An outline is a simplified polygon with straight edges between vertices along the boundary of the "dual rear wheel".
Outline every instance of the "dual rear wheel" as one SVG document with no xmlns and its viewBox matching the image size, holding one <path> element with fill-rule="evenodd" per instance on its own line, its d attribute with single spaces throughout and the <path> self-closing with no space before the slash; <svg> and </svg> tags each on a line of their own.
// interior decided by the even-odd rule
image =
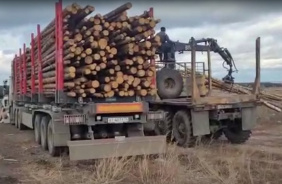
<svg viewBox="0 0 282 184">
<path fill-rule="evenodd" d="M 35 117 L 34 126 L 34 131 L 35 141 L 39 144 L 41 145 L 42 149 L 47 150 L 51 156 L 59 156 L 61 151 L 60 147 L 55 146 L 54 143 L 54 139 L 52 119 L 48 116 L 46 115 L 37 114 Z"/>
<path fill-rule="evenodd" d="M 34 132 L 35 142 L 40 145 L 44 150 L 48 150 L 51 156 L 59 156 L 61 151 L 61 147 L 59 147 L 55 146 L 54 141 L 54 135 L 52 119 L 47 115 L 41 114 L 37 114 L 35 115 L 34 124 Z M 19 109 L 15 109 L 13 113 L 13 125 L 20 130 L 22 130 L 26 129 L 25 125 L 22 123 L 22 119 L 21 114 L 22 114 Z"/>
<path fill-rule="evenodd" d="M 21 116 L 22 114 L 19 109 L 17 110 L 15 110 L 14 113 L 14 123 L 15 121 L 14 125 L 15 125 L 17 129 L 21 130 L 25 130 L 26 129 L 25 125 L 22 124 L 22 117 Z"/>
</svg>

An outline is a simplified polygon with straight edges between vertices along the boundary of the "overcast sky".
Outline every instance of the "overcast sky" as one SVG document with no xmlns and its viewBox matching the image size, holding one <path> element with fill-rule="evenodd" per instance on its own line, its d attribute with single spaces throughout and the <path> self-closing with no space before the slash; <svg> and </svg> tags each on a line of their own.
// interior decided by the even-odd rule
<svg viewBox="0 0 282 184">
<path fill-rule="evenodd" d="M 155 17 L 161 19 L 161 22 L 156 29 L 158 31 L 161 26 L 167 27 L 167 32 L 172 40 L 178 40 L 182 42 L 188 42 L 192 36 L 197 39 L 207 37 L 211 37 L 217 39 L 220 46 L 228 48 L 234 59 L 239 72 L 234 74 L 236 82 L 248 82 L 254 80 L 255 72 L 255 40 L 259 35 L 261 38 L 261 69 L 262 81 L 281 82 L 282 62 L 282 58 L 281 54 L 282 48 L 282 3 L 277 2 L 265 3 L 252 1 L 248 3 L 241 1 L 214 1 L 207 2 L 179 1 L 174 3 L 167 1 L 132 1 L 133 7 L 129 12 L 130 15 L 136 15 L 141 14 L 150 7 L 154 7 L 154 11 Z M 54 0 L 50 0 L 43 3 L 36 1 L 26 1 L 23 3 L 16 1 L 11 1 L 1 2 L 0 9 L 0 82 L 9 76 L 10 72 L 10 64 L 11 60 L 23 43 L 30 43 L 30 33 L 36 31 L 36 24 L 40 23 L 45 26 L 54 18 Z M 104 14 L 126 1 L 97 1 L 80 1 L 82 5 L 90 4 L 96 7 L 95 13 L 99 13 Z M 213 75 L 218 78 L 223 78 L 227 71 L 222 66 L 222 60 L 216 53 L 212 53 L 213 71 Z M 181 55 L 176 56 L 178 61 L 190 61 L 190 57 L 189 52 Z M 206 61 L 206 55 L 201 53 L 197 53 L 197 61 Z M 73 1 L 64 1 L 65 6 Z"/>
</svg>

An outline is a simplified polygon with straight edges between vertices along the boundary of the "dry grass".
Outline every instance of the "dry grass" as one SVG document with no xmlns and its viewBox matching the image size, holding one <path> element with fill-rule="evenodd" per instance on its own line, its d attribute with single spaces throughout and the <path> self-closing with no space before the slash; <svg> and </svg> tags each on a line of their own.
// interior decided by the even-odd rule
<svg viewBox="0 0 282 184">
<path fill-rule="evenodd" d="M 94 162 L 74 162 L 70 163 L 66 158 L 61 158 L 59 163 L 39 162 L 33 163 L 29 163 L 26 168 L 29 172 L 31 177 L 40 183 L 54 183 L 58 184 L 62 183 L 77 184 L 81 183 L 90 184 L 123 184 L 127 183 L 134 184 L 192 184 L 219 183 L 234 184 L 265 183 L 281 183 L 282 179 L 281 175 L 282 171 L 282 156 L 249 149 L 243 149 L 236 146 L 225 144 L 215 146 L 211 145 L 200 145 L 195 148 L 191 149 L 182 150 L 173 146 L 169 148 L 168 154 L 161 158 L 155 159 L 151 159 L 146 157 L 140 158 L 136 158 L 106 159 Z"/>
</svg>

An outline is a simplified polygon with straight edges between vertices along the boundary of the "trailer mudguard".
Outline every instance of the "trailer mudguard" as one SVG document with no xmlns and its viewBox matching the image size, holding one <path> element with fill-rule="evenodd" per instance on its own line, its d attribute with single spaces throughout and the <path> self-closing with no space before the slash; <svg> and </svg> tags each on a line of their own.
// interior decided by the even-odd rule
<svg viewBox="0 0 282 184">
<path fill-rule="evenodd" d="M 209 117 L 209 111 L 195 111 L 191 110 L 192 126 L 193 130 L 193 134 L 194 136 L 198 136 L 203 135 L 210 134 Z"/>
<path fill-rule="evenodd" d="M 67 143 L 70 139 L 71 141 L 70 129 L 69 125 L 64 124 L 63 119 L 63 114 L 61 113 L 59 114 L 53 114 L 52 121 L 49 123 L 52 123 L 54 139 L 54 146 L 67 146 Z"/>
<path fill-rule="evenodd" d="M 257 121 L 257 108 L 255 105 L 254 107 L 244 108 L 241 109 L 242 119 L 242 130 L 249 130 L 253 129 Z"/>
<path fill-rule="evenodd" d="M 22 117 L 21 115 L 22 119 L 22 122 L 21 120 L 22 124 L 23 124 L 29 128 L 31 129 L 35 128 L 33 127 L 32 118 L 32 114 L 27 112 L 21 111 L 19 112 L 22 113 Z"/>
</svg>

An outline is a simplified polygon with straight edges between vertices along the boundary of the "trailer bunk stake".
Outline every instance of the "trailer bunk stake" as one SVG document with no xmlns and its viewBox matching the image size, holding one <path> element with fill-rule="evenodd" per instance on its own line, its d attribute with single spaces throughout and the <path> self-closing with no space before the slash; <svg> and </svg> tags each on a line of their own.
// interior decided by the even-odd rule
<svg viewBox="0 0 282 184">
<path fill-rule="evenodd" d="M 31 94 L 32 100 L 31 98 L 32 102 L 34 100 L 35 88 L 35 67 L 34 69 L 35 65 L 34 56 L 35 55 L 34 50 L 35 43 L 34 42 L 34 35 L 32 32 L 31 37 Z"/>
</svg>

